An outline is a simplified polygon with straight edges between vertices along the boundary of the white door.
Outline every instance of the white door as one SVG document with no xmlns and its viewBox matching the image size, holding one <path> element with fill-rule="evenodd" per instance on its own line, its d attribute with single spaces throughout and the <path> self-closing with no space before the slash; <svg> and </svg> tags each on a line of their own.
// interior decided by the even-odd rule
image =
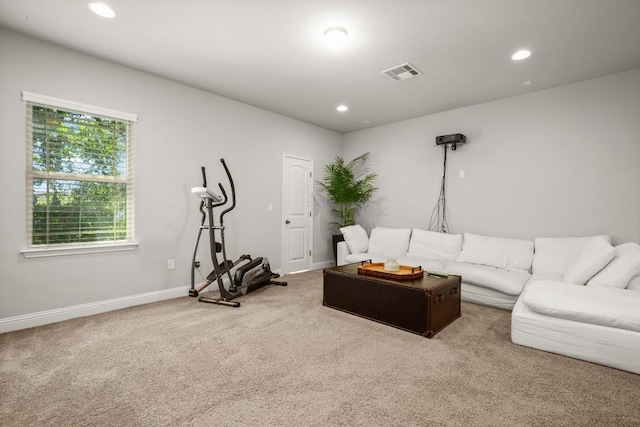
<svg viewBox="0 0 640 427">
<path fill-rule="evenodd" d="M 313 179 L 312 175 L 313 165 L 312 159 L 290 154 L 283 154 L 282 209 L 283 239 L 282 243 L 283 273 L 288 273 L 307 270 L 311 268 L 312 229 L 313 191 Z"/>
</svg>

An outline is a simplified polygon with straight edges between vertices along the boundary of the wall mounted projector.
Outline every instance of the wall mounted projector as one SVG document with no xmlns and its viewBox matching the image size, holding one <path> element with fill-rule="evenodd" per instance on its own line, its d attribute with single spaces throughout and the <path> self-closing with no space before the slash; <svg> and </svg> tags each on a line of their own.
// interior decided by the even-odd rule
<svg viewBox="0 0 640 427">
<path fill-rule="evenodd" d="M 462 134 L 458 133 L 457 134 L 453 134 L 438 136 L 435 138 L 436 142 L 436 145 L 451 145 L 452 150 L 456 150 L 456 144 L 462 144 L 466 142 L 466 136 Z"/>
</svg>

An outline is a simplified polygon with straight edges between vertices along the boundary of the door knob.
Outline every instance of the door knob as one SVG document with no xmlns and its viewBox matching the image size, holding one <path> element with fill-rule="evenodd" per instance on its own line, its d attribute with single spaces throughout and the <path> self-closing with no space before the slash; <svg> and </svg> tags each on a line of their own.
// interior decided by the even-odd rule
<svg viewBox="0 0 640 427">
<path fill-rule="evenodd" d="M 290 220 L 287 219 L 285 222 L 285 224 L 290 224 Z"/>
</svg>

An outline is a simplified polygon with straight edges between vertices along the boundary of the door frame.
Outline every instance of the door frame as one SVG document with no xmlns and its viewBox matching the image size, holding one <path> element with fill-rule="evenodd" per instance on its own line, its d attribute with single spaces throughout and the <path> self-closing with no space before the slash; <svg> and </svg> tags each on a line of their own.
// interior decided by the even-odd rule
<svg viewBox="0 0 640 427">
<path fill-rule="evenodd" d="M 309 249 L 311 253 L 308 260 L 307 270 L 311 270 L 313 263 L 313 233 L 314 211 L 313 201 L 314 199 L 314 163 L 313 158 L 295 154 L 283 152 L 282 156 L 281 171 L 282 174 L 281 183 L 281 262 L 283 275 L 289 273 L 286 269 L 286 257 L 285 253 L 286 243 L 285 208 L 285 158 L 291 158 L 309 162 L 311 171 L 309 192 L 310 192 L 311 203 L 310 205 L 311 215 L 309 220 L 308 235 Z"/>
</svg>

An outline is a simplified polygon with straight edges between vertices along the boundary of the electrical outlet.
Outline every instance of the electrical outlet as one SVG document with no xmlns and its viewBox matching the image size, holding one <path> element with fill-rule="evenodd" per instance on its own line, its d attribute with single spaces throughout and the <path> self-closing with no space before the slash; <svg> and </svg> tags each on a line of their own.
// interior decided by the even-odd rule
<svg viewBox="0 0 640 427">
<path fill-rule="evenodd" d="M 196 256 L 194 262 L 194 266 L 197 268 L 201 267 L 200 266 L 200 260 L 199 256 Z"/>
<path fill-rule="evenodd" d="M 175 265 L 175 259 L 169 259 L 168 262 L 168 270 L 174 270 L 176 268 Z"/>
</svg>

